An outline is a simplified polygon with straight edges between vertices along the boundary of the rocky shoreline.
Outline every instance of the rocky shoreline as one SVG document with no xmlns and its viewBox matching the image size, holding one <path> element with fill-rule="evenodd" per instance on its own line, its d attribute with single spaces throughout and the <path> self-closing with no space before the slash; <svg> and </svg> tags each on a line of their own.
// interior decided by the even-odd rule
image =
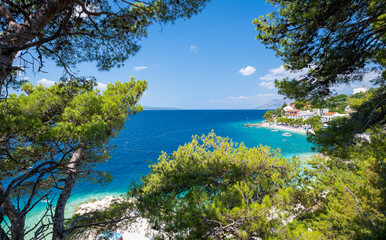
<svg viewBox="0 0 386 240">
<path fill-rule="evenodd" d="M 152 230 L 148 219 L 138 216 L 133 219 L 126 222 L 121 223 L 119 228 L 112 230 L 115 232 L 121 234 L 124 240 L 134 239 L 137 240 L 147 240 L 154 239 L 154 237 L 159 231 Z M 125 200 L 121 197 L 108 196 L 100 200 L 84 203 L 79 206 L 73 214 L 82 215 L 98 211 L 107 209 L 111 204 L 116 203 L 121 203 Z M 97 238 L 98 236 L 96 231 L 91 229 L 85 232 L 83 236 L 78 236 L 84 239 L 93 240 Z M 134 212 L 129 213 L 129 215 L 135 216 Z M 103 229 L 107 231 L 110 229 Z"/>
</svg>

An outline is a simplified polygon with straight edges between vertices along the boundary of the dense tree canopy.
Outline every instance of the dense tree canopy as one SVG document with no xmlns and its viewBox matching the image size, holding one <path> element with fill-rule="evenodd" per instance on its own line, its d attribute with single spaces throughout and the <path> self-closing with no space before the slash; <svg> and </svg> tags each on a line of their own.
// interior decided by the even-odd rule
<svg viewBox="0 0 386 240">
<path fill-rule="evenodd" d="M 141 110 L 141 106 L 135 105 L 147 86 L 146 81 L 136 81 L 133 77 L 130 82 L 109 84 L 106 91 L 100 93 L 94 86 L 93 81 L 80 79 L 63 82 L 48 88 L 26 84 L 22 88 L 26 94 L 15 95 L 11 94 L 7 100 L 0 103 L 0 235 L 2 239 L 7 235 L 15 239 L 23 239 L 27 232 L 36 233 L 36 239 L 43 239 L 48 229 L 53 230 L 53 239 L 63 239 L 78 227 L 76 221 L 67 228 L 64 224 L 64 212 L 67 201 L 76 182 L 82 179 L 87 179 L 102 183 L 108 181 L 110 177 L 107 173 L 94 171 L 92 167 L 98 163 L 108 161 L 112 146 L 108 144 L 111 137 L 115 136 L 122 128 L 128 116 Z M 49 199 L 47 206 L 48 210 L 44 219 L 36 219 L 37 226 L 25 226 L 26 215 L 43 199 Z"/>
<path fill-rule="evenodd" d="M 147 36 L 147 27 L 156 22 L 162 24 L 168 22 L 173 22 L 179 18 L 188 18 L 200 11 L 208 0 L 151 0 L 145 1 L 131 0 L 7 0 L 0 3 L 0 93 L 4 93 L 8 87 L 13 85 L 18 86 L 15 71 L 21 71 L 26 67 L 32 67 L 36 64 L 36 69 L 41 70 L 44 64 L 44 59 L 52 59 L 60 66 L 64 67 L 67 73 L 72 73 L 70 68 L 78 63 L 93 61 L 97 63 L 98 70 L 107 70 L 120 65 L 130 56 L 135 54 L 139 49 L 138 40 Z"/>
<path fill-rule="evenodd" d="M 263 117 L 266 120 L 270 122 L 274 121 L 273 120 L 273 116 L 280 117 L 281 117 L 281 114 L 282 110 L 283 109 L 279 108 L 275 110 L 270 110 L 265 113 Z"/>
<path fill-rule="evenodd" d="M 288 159 L 281 157 L 280 153 L 267 147 L 248 148 L 242 144 L 238 145 L 227 138 L 218 137 L 213 132 L 206 136 L 193 138 L 192 142 L 186 144 L 170 155 L 162 154 L 159 158 L 159 162 L 150 166 L 152 172 L 142 179 L 142 184 L 131 191 L 132 197 L 138 198 L 138 208 L 144 216 L 148 217 L 155 228 L 161 230 L 161 238 L 184 239 L 248 239 L 259 237 L 265 239 L 277 237 L 284 228 L 283 222 L 289 221 L 291 214 L 300 214 L 296 207 L 302 197 L 303 183 L 308 181 L 302 177 L 302 170 L 299 159 Z"/>
<path fill-rule="evenodd" d="M 315 210 L 302 218 L 298 218 L 290 224 L 292 229 L 296 229 L 297 224 L 306 225 L 313 231 L 319 231 L 325 239 L 384 239 L 386 235 L 386 221 L 384 208 L 386 199 L 385 192 L 385 158 L 386 89 L 385 85 L 386 73 L 386 2 L 379 0 L 363 0 L 301 1 L 269 0 L 272 4 L 278 7 L 277 11 L 254 20 L 259 33 L 257 37 L 261 42 L 273 50 L 283 59 L 285 68 L 295 71 L 307 68 L 307 73 L 298 79 L 286 79 L 275 82 L 281 94 L 301 102 L 308 99 L 314 107 L 327 107 L 331 110 L 341 112 L 348 103 L 353 110 L 349 118 L 335 118 L 329 122 L 327 128 L 315 128 L 315 133 L 308 137 L 315 145 L 315 149 L 325 154 L 323 158 L 318 158 L 310 162 L 315 174 L 308 188 L 308 200 L 315 201 Z M 362 78 L 364 73 L 370 70 L 382 73 L 379 77 L 372 81 L 380 86 L 366 93 L 350 96 L 341 95 L 325 98 L 334 94 L 333 87 L 342 84 L 351 83 Z M 319 125 L 321 120 L 309 118 L 304 122 Z M 368 134 L 357 135 L 364 132 Z"/>
<path fill-rule="evenodd" d="M 385 135 L 372 135 L 371 142 L 366 141 L 358 142 L 354 146 L 346 146 L 343 150 L 346 154 L 345 159 L 331 155 L 327 157 L 313 159 L 309 163 L 315 171 L 315 181 L 311 182 L 308 195 L 310 200 L 314 197 L 317 210 L 300 221 L 314 230 L 322 232 L 326 239 L 385 239 L 386 235 L 386 219 L 385 215 L 386 197 L 386 181 L 385 174 L 386 170 L 385 166 L 386 156 L 386 139 Z"/>
<path fill-rule="evenodd" d="M 385 84 L 386 64 L 386 2 L 379 0 L 368 0 L 298 1 L 271 0 L 270 2 L 280 10 L 254 20 L 259 33 L 257 37 L 263 44 L 272 49 L 283 59 L 285 68 L 294 71 L 307 68 L 308 72 L 298 79 L 285 79 L 276 83 L 280 93 L 297 100 L 309 99 L 323 104 L 321 100 L 333 93 L 333 87 L 345 83 L 350 83 L 355 80 L 360 80 L 367 70 L 367 66 L 372 66 L 375 71 L 384 71 L 381 75 L 372 81 L 380 85 L 371 98 L 367 98 L 351 117 L 345 120 L 337 120 L 333 130 L 320 131 L 318 136 L 313 138 L 314 143 L 320 145 L 319 149 L 333 151 L 336 147 L 341 148 L 354 143 L 355 135 L 363 132 L 369 128 L 383 130 L 386 119 L 386 89 Z M 333 111 L 342 112 L 344 96 L 337 96 L 324 102 L 324 105 L 331 107 Z"/>
<path fill-rule="evenodd" d="M 360 79 L 367 64 L 371 62 L 378 64 L 378 69 L 385 69 L 386 51 L 385 47 L 386 35 L 386 2 L 381 0 L 342 0 L 322 1 L 316 0 L 306 1 L 298 0 L 294 1 L 276 0 L 268 1 L 280 9 L 253 21 L 259 33 L 257 37 L 263 44 L 272 49 L 283 59 L 286 68 L 294 71 L 308 68 L 309 72 L 299 79 L 286 79 L 277 83 L 280 93 L 294 99 L 309 98 L 323 98 L 331 93 L 331 87 L 341 83 L 349 83 L 353 80 Z M 384 83 L 386 79 L 381 77 L 378 82 Z"/>
<path fill-rule="evenodd" d="M 349 146 L 355 144 L 360 140 L 356 136 L 365 132 L 370 132 L 375 135 L 385 136 L 386 112 L 386 87 L 380 87 L 365 94 L 363 94 L 361 98 L 353 97 L 347 100 L 351 107 L 355 112 L 350 114 L 350 118 L 337 118 L 328 123 L 329 128 L 321 129 L 314 135 L 310 136 L 310 140 L 316 145 L 318 151 L 330 154 L 338 154 L 342 153 L 342 157 L 348 153 L 344 150 Z"/>
<path fill-rule="evenodd" d="M 160 230 L 160 239 L 256 239 L 383 239 L 386 235 L 386 219 L 384 214 L 386 197 L 384 172 L 385 150 L 385 137 L 373 136 L 372 143 L 364 142 L 346 149 L 350 156 L 350 161 L 344 161 L 339 158 L 318 156 L 311 157 L 306 166 L 297 158 L 290 159 L 282 158 L 278 152 L 265 147 L 247 148 L 243 144 L 237 145 L 228 139 L 219 137 L 212 132 L 207 136 L 193 138 L 192 142 L 186 144 L 170 155 L 162 154 L 157 163 L 150 166 L 152 172 L 142 179 L 142 185 L 133 187 L 129 197 L 136 197 L 138 209 L 142 215 L 149 218 L 154 228 Z"/>
</svg>

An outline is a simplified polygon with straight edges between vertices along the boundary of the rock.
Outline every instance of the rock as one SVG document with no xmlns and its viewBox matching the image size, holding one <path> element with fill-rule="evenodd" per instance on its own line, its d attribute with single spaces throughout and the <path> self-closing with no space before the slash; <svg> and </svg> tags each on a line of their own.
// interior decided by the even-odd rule
<svg viewBox="0 0 386 240">
<path fill-rule="evenodd" d="M 87 213 L 91 213 L 100 210 L 104 210 L 108 208 L 112 203 L 116 203 L 116 202 L 120 203 L 124 201 L 125 200 L 121 197 L 116 198 L 112 196 L 108 196 L 104 198 L 104 199 L 92 202 L 84 203 L 82 204 L 76 209 L 75 214 L 79 215 L 83 215 Z"/>
</svg>

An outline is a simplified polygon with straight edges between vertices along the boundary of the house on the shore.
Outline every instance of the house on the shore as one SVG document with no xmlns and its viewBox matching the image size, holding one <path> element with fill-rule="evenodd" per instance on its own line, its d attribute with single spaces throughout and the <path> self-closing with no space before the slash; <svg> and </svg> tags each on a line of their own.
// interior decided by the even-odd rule
<svg viewBox="0 0 386 240">
<path fill-rule="evenodd" d="M 303 118 L 301 119 L 305 120 L 315 116 L 319 116 L 314 112 L 308 111 L 300 111 L 298 114 L 299 118 Z"/>
<path fill-rule="evenodd" d="M 327 108 L 321 109 L 317 108 L 319 109 L 312 109 L 312 112 L 317 113 L 315 114 L 321 116 L 328 113 L 329 111 L 329 109 Z"/>
<path fill-rule="evenodd" d="M 328 122 L 332 120 L 333 118 L 340 117 L 346 117 L 349 115 L 345 114 L 340 114 L 336 112 L 329 112 L 325 114 L 324 114 L 321 119 L 323 123 L 324 122 Z"/>
<path fill-rule="evenodd" d="M 291 111 L 293 112 L 289 112 L 287 113 L 286 111 L 285 117 L 295 120 L 301 118 L 304 120 L 305 120 L 314 116 L 318 116 L 317 115 L 315 112 L 307 111 L 300 111 L 300 110 L 295 112 Z"/>
<path fill-rule="evenodd" d="M 293 119 L 296 119 L 299 111 L 301 110 L 297 109 L 296 108 L 296 107 L 292 105 L 287 105 L 287 106 L 283 108 L 282 116 Z"/>
<path fill-rule="evenodd" d="M 288 105 L 282 109 L 286 112 L 292 110 L 296 110 L 296 107 L 292 105 Z"/>
<path fill-rule="evenodd" d="M 283 115 L 284 117 L 289 118 L 295 120 L 300 118 L 304 120 L 317 115 L 318 114 L 309 110 L 305 111 L 303 111 L 298 109 L 294 106 L 293 105 L 289 105 L 283 108 L 284 112 L 285 111 Z"/>
<path fill-rule="evenodd" d="M 300 119 L 300 118 L 304 120 L 308 119 L 315 116 L 320 116 L 323 123 L 324 122 L 328 122 L 337 117 L 347 117 L 348 115 L 356 111 L 352 110 L 348 105 L 345 109 L 345 114 L 341 114 L 336 112 L 329 112 L 329 108 L 319 109 L 313 109 L 304 111 L 297 109 L 296 108 L 296 107 L 292 105 L 287 106 L 282 109 L 286 112 L 282 113 L 283 117 L 289 118 L 293 120 Z M 308 106 L 311 107 L 311 105 Z"/>
</svg>

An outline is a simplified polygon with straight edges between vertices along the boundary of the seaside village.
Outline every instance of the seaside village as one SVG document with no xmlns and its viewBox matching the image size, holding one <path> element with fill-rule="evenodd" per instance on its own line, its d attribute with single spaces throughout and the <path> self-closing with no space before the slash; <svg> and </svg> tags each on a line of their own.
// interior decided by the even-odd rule
<svg viewBox="0 0 386 240">
<path fill-rule="evenodd" d="M 354 111 L 350 108 L 349 104 L 345 109 L 345 114 L 341 114 L 337 112 L 330 112 L 328 108 L 320 109 L 312 109 L 312 105 L 307 105 L 304 107 L 310 109 L 308 110 L 302 111 L 291 105 L 287 105 L 283 110 L 286 112 L 281 116 L 286 117 L 295 120 L 299 118 L 301 118 L 304 120 L 308 119 L 315 116 L 320 116 L 323 123 L 328 122 L 337 117 L 347 117 Z M 364 86 L 353 89 L 353 94 L 355 94 L 363 92 L 368 92 L 369 88 L 365 86 Z"/>
<path fill-rule="evenodd" d="M 313 106 L 309 104 L 304 106 L 302 111 L 298 109 L 293 105 L 288 105 L 283 108 L 281 112 L 281 117 L 275 116 L 277 115 L 272 115 L 272 121 L 267 121 L 267 120 L 259 125 L 262 126 L 280 128 L 284 130 L 294 130 L 305 133 L 309 131 L 313 132 L 313 128 L 311 124 L 307 121 L 314 117 L 318 117 L 320 119 L 321 127 L 327 127 L 327 123 L 333 119 L 339 117 L 350 117 L 348 116 L 355 111 L 348 105 L 344 108 L 344 113 L 333 112 L 328 108 L 313 108 Z M 368 92 L 369 88 L 365 86 L 364 86 L 353 89 L 352 95 L 353 94 Z M 283 121 L 283 118 L 291 119 L 293 124 Z M 303 124 L 295 124 L 300 121 Z"/>
</svg>

